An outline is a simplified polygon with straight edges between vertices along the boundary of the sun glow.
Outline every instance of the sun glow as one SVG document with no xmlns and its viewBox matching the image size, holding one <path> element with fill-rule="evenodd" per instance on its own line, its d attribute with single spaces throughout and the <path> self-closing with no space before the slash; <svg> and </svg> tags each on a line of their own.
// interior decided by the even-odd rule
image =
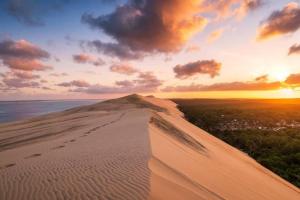
<svg viewBox="0 0 300 200">
<path fill-rule="evenodd" d="M 294 90 L 290 88 L 283 88 L 279 90 L 280 92 L 283 96 L 283 98 L 290 98 L 294 96 L 295 94 L 295 90 Z"/>
<path fill-rule="evenodd" d="M 272 72 L 270 74 L 271 79 L 273 79 L 277 81 L 284 82 L 290 74 L 288 70 L 285 68 L 279 68 L 272 70 Z"/>
</svg>

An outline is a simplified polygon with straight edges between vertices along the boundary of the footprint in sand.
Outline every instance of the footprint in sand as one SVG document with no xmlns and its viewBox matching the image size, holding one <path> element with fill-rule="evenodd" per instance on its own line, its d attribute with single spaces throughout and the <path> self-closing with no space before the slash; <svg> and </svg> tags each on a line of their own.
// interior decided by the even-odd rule
<svg viewBox="0 0 300 200">
<path fill-rule="evenodd" d="M 62 145 L 58 146 L 51 149 L 58 149 L 66 147 L 64 146 L 66 145 Z"/>
<path fill-rule="evenodd" d="M 89 135 L 90 134 L 85 134 L 83 135 L 79 136 L 81 137 L 85 137 Z"/>
<path fill-rule="evenodd" d="M 3 167 L 6 168 L 12 167 L 16 165 L 16 163 L 11 163 L 6 165 Z"/>
<path fill-rule="evenodd" d="M 33 154 L 24 158 L 25 159 L 27 159 L 37 157 L 43 155 L 39 153 L 35 153 L 37 154 Z"/>
</svg>

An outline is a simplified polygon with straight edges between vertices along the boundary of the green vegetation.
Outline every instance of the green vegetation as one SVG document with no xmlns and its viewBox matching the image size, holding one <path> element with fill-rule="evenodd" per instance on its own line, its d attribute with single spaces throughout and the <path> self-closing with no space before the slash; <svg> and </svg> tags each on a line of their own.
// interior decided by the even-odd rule
<svg viewBox="0 0 300 200">
<path fill-rule="evenodd" d="M 263 165 L 285 179 L 297 186 L 300 187 L 300 99 L 280 100 L 230 100 L 186 99 L 176 99 L 175 102 L 179 105 L 179 109 L 184 113 L 186 118 L 192 123 L 205 130 L 233 146 L 243 151 Z"/>
</svg>

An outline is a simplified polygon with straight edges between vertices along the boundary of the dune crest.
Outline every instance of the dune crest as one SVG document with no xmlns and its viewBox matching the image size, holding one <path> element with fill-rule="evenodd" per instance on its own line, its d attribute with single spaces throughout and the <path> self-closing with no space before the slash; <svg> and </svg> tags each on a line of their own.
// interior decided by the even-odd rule
<svg viewBox="0 0 300 200">
<path fill-rule="evenodd" d="M 274 174 L 243 153 L 216 138 L 186 121 L 174 102 L 153 97 L 145 97 L 137 95 L 131 95 L 121 98 L 109 100 L 88 106 L 84 106 L 27 120 L 10 123 L 0 124 L 0 199 L 129 199 L 164 199 L 168 200 L 233 199 L 295 200 L 300 198 L 300 193 L 299 189 Z"/>
</svg>

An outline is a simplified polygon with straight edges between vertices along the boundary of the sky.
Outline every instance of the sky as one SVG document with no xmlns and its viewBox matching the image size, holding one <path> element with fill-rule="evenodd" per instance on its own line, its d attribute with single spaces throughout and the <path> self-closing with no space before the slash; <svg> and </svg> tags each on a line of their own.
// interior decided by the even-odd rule
<svg viewBox="0 0 300 200">
<path fill-rule="evenodd" d="M 185 0 L 71 0 L 1 0 L 0 8 L 0 100 L 65 99 L 95 99 L 112 98 L 133 93 L 137 93 L 165 98 L 300 98 L 300 1 L 282 0 Z"/>
</svg>

